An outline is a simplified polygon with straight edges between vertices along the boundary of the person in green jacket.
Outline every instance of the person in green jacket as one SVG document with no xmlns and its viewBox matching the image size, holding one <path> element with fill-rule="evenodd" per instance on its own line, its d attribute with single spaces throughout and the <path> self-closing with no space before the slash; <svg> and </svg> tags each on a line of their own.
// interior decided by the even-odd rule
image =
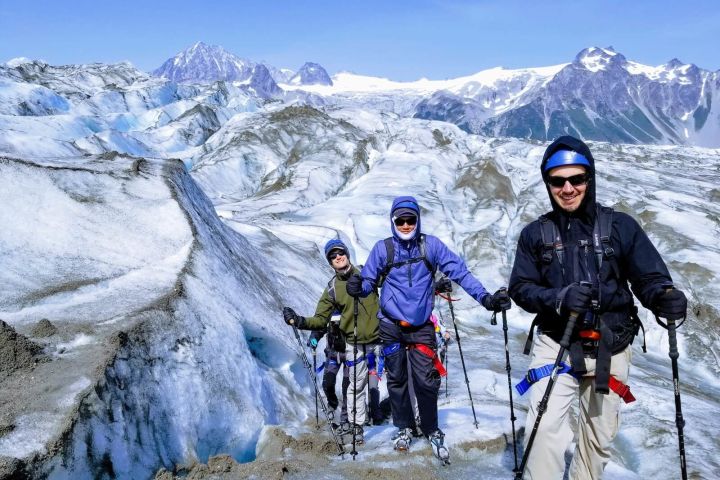
<svg viewBox="0 0 720 480">
<path fill-rule="evenodd" d="M 356 442 L 363 443 L 363 426 L 368 418 L 365 390 L 369 383 L 370 397 L 370 415 L 376 423 L 383 418 L 379 407 L 379 396 L 377 366 L 380 360 L 381 348 L 379 341 L 378 298 L 375 292 L 359 300 L 357 324 L 357 356 L 354 355 L 354 298 L 348 295 L 346 289 L 346 281 L 351 275 L 360 273 L 359 269 L 351 264 L 347 246 L 340 239 L 331 239 L 325 246 L 325 256 L 335 272 L 319 299 L 314 317 L 302 317 L 289 307 L 284 307 L 283 314 L 285 322 L 298 328 L 309 330 L 326 330 L 334 311 L 340 313 L 340 329 L 346 339 L 345 361 L 349 369 L 349 384 L 347 397 L 349 424 L 343 427 L 343 433 L 355 434 Z"/>
</svg>

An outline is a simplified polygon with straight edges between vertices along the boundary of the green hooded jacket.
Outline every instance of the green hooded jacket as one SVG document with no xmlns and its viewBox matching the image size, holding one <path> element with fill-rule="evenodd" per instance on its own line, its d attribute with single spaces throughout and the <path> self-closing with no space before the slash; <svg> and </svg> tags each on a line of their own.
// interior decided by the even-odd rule
<svg viewBox="0 0 720 480">
<path fill-rule="evenodd" d="M 340 328 L 345 335 L 347 344 L 352 344 L 354 340 L 354 298 L 348 295 L 346 289 L 346 281 L 352 273 L 361 273 L 354 265 L 350 271 L 344 275 L 336 274 L 335 283 L 335 303 L 332 299 L 326 286 L 317 305 L 315 315 L 311 317 L 305 317 L 304 329 L 319 330 L 326 329 L 332 315 L 335 311 L 339 311 L 341 316 L 340 323 Z M 379 322 L 377 315 L 379 306 L 377 294 L 372 291 L 367 297 L 359 299 L 357 329 L 358 327 L 358 344 L 365 344 L 377 342 L 379 338 Z"/>
</svg>

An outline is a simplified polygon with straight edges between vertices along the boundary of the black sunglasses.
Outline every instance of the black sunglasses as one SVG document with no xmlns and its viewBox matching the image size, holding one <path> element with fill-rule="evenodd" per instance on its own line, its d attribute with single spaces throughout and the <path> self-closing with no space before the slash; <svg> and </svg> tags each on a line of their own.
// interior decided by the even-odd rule
<svg viewBox="0 0 720 480">
<path fill-rule="evenodd" d="M 579 186 L 587 183 L 589 179 L 588 175 L 586 173 L 582 173 L 568 177 L 554 176 L 550 176 L 546 179 L 548 184 L 553 187 L 560 188 L 564 187 L 565 183 L 568 182 L 573 186 Z"/>
<path fill-rule="evenodd" d="M 332 252 L 328 255 L 328 259 L 332 261 L 333 260 L 334 260 L 339 256 L 346 256 L 346 254 L 344 251 L 340 250 L 337 250 Z"/>
<path fill-rule="evenodd" d="M 417 221 L 417 217 L 413 216 L 410 216 L 406 217 L 394 218 L 394 224 L 399 227 L 405 224 L 412 226 L 416 225 Z"/>
</svg>

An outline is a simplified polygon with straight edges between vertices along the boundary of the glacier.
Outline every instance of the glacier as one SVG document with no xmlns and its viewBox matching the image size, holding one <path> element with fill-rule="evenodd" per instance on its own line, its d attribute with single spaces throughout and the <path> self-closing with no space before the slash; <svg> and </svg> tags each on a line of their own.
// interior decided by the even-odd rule
<svg viewBox="0 0 720 480">
<path fill-rule="evenodd" d="M 237 82 L 181 85 L 144 74 L 127 64 L 56 67 L 27 60 L 2 67 L 0 127 L 1 228 L 0 317 L 20 335 L 43 348 L 34 366 L 22 366 L 0 379 L 0 478 L 152 478 L 161 467 L 175 472 L 225 453 L 246 465 L 273 459 L 303 459 L 302 442 L 285 449 L 278 447 L 277 429 L 296 438 L 329 436 L 315 431 L 313 395 L 293 337 L 280 315 L 283 305 L 311 313 L 330 274 L 321 245 L 339 235 L 350 247 L 354 263 L 362 263 L 374 243 L 390 234 L 387 211 L 394 196 L 413 193 L 423 206 L 424 227 L 456 250 L 490 290 L 506 283 L 520 229 L 548 208 L 538 170 L 545 142 L 471 134 L 450 123 L 411 117 L 404 93 L 386 91 L 340 101 L 315 92 L 311 98 L 289 89 L 282 98 L 264 98 Z M 667 262 L 677 285 L 690 295 L 689 322 L 680 331 L 680 378 L 689 469 L 696 478 L 713 478 L 720 466 L 715 455 L 719 392 L 720 252 L 715 241 L 720 230 L 720 152 L 717 148 L 589 142 L 597 160 L 599 201 L 637 217 Z M 402 458 L 386 451 L 391 426 L 368 428 L 368 441 L 355 462 L 314 450 L 306 468 L 299 462 L 288 478 L 334 478 L 376 475 L 452 478 L 507 478 L 511 475 L 510 426 L 502 331 L 489 325 L 489 314 L 460 291 L 456 311 L 480 429 L 474 430 L 456 349 L 451 345 L 449 397 L 440 396 L 440 417 L 455 462 L 444 470 L 436 465 L 423 441 L 412 455 Z M 631 384 L 638 401 L 626 407 L 606 479 L 677 478 L 678 462 L 667 335 L 643 309 L 649 353 L 643 354 L 636 339 Z M 521 378 L 529 360 L 520 353 L 531 316 L 515 308 L 508 315 L 514 383 Z M 52 336 L 38 336 L 36 326 L 45 318 L 58 329 Z M 515 396 L 519 427 L 524 424 L 526 401 Z M 32 113 L 16 108 L 25 99 L 39 100 Z M 448 318 L 447 306 L 439 302 L 437 311 Z"/>
</svg>

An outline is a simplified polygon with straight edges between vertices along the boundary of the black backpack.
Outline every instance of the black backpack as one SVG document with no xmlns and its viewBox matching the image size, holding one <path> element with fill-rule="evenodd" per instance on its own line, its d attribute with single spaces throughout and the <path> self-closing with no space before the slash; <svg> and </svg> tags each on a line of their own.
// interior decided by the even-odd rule
<svg viewBox="0 0 720 480">
<path fill-rule="evenodd" d="M 598 205 L 592 238 L 594 251 L 596 257 L 598 273 L 604 261 L 608 261 L 612 271 L 619 280 L 621 276 L 619 267 L 611 239 L 613 215 L 614 211 L 611 207 Z M 558 260 L 564 275 L 564 248 L 560 234 L 556 224 L 546 215 L 539 216 L 543 247 L 542 260 L 543 264 L 548 265 L 553 262 L 553 252 Z M 630 316 L 635 325 L 635 336 L 642 328 L 643 336 L 643 343 L 642 348 L 644 353 L 646 352 L 645 329 L 638 315 L 638 307 L 633 304 L 630 309 Z M 529 355 L 534 329 L 537 323 L 533 322 L 531 326 L 527 341 L 525 346 L 524 353 Z"/>
</svg>

